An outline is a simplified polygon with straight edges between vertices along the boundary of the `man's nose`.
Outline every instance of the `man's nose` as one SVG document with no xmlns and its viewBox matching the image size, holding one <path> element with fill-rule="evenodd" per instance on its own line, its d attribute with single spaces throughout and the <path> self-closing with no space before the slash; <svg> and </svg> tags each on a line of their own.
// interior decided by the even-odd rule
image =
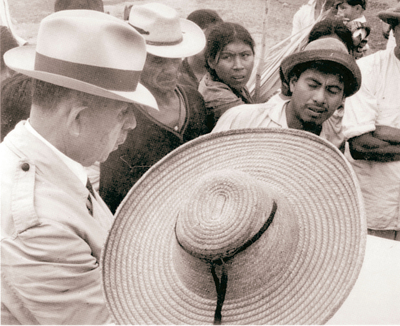
<svg viewBox="0 0 400 326">
<path fill-rule="evenodd" d="M 326 100 L 326 89 L 325 91 L 324 87 L 320 87 L 314 91 L 313 98 L 314 102 L 320 105 L 325 104 Z"/>
<path fill-rule="evenodd" d="M 134 112 L 135 111 L 131 108 L 130 108 L 127 114 L 127 117 L 125 123 L 125 129 L 133 129 L 137 126 L 136 119 Z"/>
</svg>

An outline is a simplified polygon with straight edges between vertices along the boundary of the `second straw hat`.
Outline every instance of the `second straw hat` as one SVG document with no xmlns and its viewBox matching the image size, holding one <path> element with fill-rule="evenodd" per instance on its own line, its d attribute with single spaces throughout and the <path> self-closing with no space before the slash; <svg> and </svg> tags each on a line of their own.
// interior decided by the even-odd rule
<svg viewBox="0 0 400 326">
<path fill-rule="evenodd" d="M 333 145 L 310 133 L 292 129 L 256 129 L 252 130 L 237 130 L 205 135 L 185 144 L 169 154 L 151 168 L 132 188 L 120 206 L 103 252 L 103 284 L 108 306 L 118 324 L 211 324 L 218 321 L 227 324 L 320 324 L 329 320 L 345 300 L 354 285 L 362 265 L 366 238 L 366 224 L 361 193 L 354 172 L 342 154 Z"/>
</svg>

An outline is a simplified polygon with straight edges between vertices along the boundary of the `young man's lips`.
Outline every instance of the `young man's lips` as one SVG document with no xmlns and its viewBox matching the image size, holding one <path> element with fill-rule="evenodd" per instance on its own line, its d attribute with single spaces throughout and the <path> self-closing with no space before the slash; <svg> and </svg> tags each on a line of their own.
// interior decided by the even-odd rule
<svg viewBox="0 0 400 326">
<path fill-rule="evenodd" d="M 325 112 L 327 110 L 323 107 L 313 106 L 309 106 L 308 109 L 316 113 L 320 114 Z"/>
</svg>

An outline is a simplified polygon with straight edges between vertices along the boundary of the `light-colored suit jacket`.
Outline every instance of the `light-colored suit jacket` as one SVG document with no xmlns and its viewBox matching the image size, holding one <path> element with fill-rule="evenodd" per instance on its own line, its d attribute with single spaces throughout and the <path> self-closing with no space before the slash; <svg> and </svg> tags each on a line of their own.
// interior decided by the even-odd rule
<svg viewBox="0 0 400 326">
<path fill-rule="evenodd" d="M 93 207 L 93 217 L 88 211 L 86 203 L 89 192 L 76 176 L 57 156 L 51 149 L 27 130 L 22 121 L 4 140 L 0 145 L 1 203 L 1 315 L 3 324 L 17 323 L 28 324 L 100 324 L 112 322 L 103 297 L 100 264 L 101 252 L 113 220 L 113 216 L 98 194 L 92 199 Z"/>
</svg>

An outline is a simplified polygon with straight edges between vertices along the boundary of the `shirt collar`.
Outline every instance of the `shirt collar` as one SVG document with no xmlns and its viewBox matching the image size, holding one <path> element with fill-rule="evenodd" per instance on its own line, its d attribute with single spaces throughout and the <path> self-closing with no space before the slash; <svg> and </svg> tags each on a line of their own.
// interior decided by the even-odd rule
<svg viewBox="0 0 400 326">
<path fill-rule="evenodd" d="M 32 134 L 39 139 L 51 149 L 63 162 L 78 178 L 82 183 L 86 186 L 88 176 L 83 166 L 79 163 L 73 160 L 64 154 L 60 151 L 43 137 L 33 128 L 28 120 L 25 124 L 26 129 Z"/>
</svg>

